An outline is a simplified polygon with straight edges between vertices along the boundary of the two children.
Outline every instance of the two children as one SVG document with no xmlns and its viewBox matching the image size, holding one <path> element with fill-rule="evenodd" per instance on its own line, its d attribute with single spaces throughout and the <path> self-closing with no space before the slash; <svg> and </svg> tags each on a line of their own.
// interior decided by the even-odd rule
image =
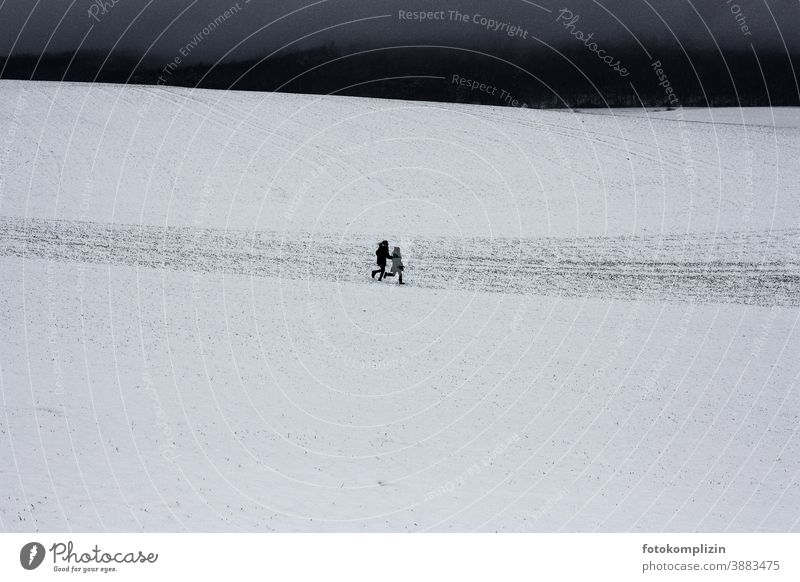
<svg viewBox="0 0 800 582">
<path fill-rule="evenodd" d="M 399 276 L 399 284 L 403 286 L 403 273 L 404 267 L 400 248 L 396 246 L 390 255 L 389 250 L 389 242 L 385 240 L 380 243 L 376 252 L 378 269 L 372 271 L 372 279 L 380 272 L 379 281 L 386 277 L 390 277 Z M 391 272 L 386 274 L 385 270 L 389 259 L 392 261 Z"/>
</svg>

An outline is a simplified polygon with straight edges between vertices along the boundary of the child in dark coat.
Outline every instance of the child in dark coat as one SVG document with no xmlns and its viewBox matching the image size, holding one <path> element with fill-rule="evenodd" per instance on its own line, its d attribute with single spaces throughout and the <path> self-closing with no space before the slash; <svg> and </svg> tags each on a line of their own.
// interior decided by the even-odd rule
<svg viewBox="0 0 800 582">
<path fill-rule="evenodd" d="M 387 263 L 387 260 L 391 258 L 389 250 L 389 242 L 385 240 L 380 243 L 376 252 L 378 269 L 372 271 L 372 278 L 375 278 L 376 273 L 380 273 L 379 282 L 386 275 L 385 271 Z"/>
</svg>

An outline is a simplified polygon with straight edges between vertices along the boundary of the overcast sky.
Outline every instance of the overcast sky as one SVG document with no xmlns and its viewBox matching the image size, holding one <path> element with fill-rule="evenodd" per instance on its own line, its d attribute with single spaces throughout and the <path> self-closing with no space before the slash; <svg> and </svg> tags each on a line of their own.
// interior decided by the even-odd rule
<svg viewBox="0 0 800 582">
<path fill-rule="evenodd" d="M 573 25 L 607 46 L 627 45 L 657 50 L 659 45 L 680 42 L 694 49 L 716 50 L 715 43 L 727 49 L 736 48 L 785 51 L 784 42 L 794 56 L 800 53 L 800 0 L 697 0 L 556 0 L 480 0 L 415 0 L 219 0 L 0 0 L 0 55 L 71 51 L 82 49 L 118 50 L 168 61 L 184 48 L 184 61 L 216 62 L 220 58 L 232 59 L 259 57 L 286 45 L 306 47 L 332 41 L 342 45 L 379 46 L 394 44 L 432 43 L 492 51 L 519 50 L 525 40 L 485 28 L 476 14 L 515 27 L 557 47 L 576 42 L 556 19 L 562 7 L 581 17 Z M 445 10 L 445 20 L 419 21 L 399 19 L 399 11 Z M 467 22 L 451 19 L 450 9 L 467 15 Z M 207 26 L 217 19 L 213 30 Z"/>
</svg>

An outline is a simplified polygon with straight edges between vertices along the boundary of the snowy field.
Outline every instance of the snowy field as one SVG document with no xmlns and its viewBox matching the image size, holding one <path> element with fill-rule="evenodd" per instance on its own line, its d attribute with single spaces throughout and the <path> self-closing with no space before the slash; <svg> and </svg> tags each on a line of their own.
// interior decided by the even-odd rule
<svg viewBox="0 0 800 582">
<path fill-rule="evenodd" d="M 800 124 L 800 110 L 566 112 L 296 95 L 4 81 L 0 83 L 0 457 L 0 529 L 21 531 L 800 531 Z M 371 280 L 375 243 L 384 238 L 403 248 L 408 286 Z"/>
</svg>

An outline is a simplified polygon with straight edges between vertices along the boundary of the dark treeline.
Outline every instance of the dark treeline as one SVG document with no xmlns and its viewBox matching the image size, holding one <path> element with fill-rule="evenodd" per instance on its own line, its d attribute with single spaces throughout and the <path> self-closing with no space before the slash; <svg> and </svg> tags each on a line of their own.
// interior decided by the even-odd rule
<svg viewBox="0 0 800 582">
<path fill-rule="evenodd" d="M 128 55 L 107 55 L 95 52 L 38 56 L 22 55 L 0 60 L 2 78 L 42 80 L 145 84 L 222 89 L 342 95 L 431 101 L 552 108 L 562 107 L 715 106 L 798 105 L 798 68 L 785 54 L 752 52 L 688 55 L 679 50 L 667 49 L 652 52 L 652 56 L 608 50 L 623 63 L 628 74 L 624 77 L 580 44 L 562 56 L 548 50 L 499 59 L 487 54 L 443 47 L 394 47 L 366 51 L 329 44 L 319 48 L 273 56 L 269 59 L 222 63 L 214 65 L 144 60 Z"/>
</svg>

